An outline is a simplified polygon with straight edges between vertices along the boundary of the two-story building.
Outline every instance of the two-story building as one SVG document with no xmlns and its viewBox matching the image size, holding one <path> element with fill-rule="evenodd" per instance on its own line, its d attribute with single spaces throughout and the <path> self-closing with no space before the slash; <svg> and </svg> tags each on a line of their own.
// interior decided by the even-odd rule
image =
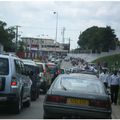
<svg viewBox="0 0 120 120">
<path fill-rule="evenodd" d="M 25 45 L 25 57 L 28 58 L 37 58 L 41 56 L 43 57 L 44 56 L 48 56 L 52 54 L 61 54 L 59 55 L 63 54 L 67 54 L 69 51 L 69 44 L 62 44 L 57 42 L 55 43 L 53 39 L 41 38 L 27 37 L 23 37 L 21 38 Z"/>
</svg>

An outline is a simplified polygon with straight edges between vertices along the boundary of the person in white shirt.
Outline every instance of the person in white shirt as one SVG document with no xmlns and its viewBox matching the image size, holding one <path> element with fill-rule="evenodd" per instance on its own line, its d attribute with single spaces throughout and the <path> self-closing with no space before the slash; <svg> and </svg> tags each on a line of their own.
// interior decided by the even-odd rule
<svg viewBox="0 0 120 120">
<path fill-rule="evenodd" d="M 119 90 L 120 78 L 118 74 L 117 75 L 118 71 L 116 69 L 113 74 L 113 75 L 110 76 L 109 84 L 111 93 L 111 102 L 115 104 L 116 105 L 117 104 L 118 94 Z"/>
<path fill-rule="evenodd" d="M 109 76 L 108 71 L 107 69 L 103 69 L 101 74 L 99 75 L 99 79 L 103 82 L 106 88 L 108 87 Z"/>
</svg>

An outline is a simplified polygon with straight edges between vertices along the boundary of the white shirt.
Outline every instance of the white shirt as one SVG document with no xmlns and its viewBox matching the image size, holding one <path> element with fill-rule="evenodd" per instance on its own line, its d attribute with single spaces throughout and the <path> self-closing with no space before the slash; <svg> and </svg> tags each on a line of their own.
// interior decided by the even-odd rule
<svg viewBox="0 0 120 120">
<path fill-rule="evenodd" d="M 114 74 L 110 76 L 109 85 L 120 85 L 120 77 L 118 75 L 114 75 Z"/>
<path fill-rule="evenodd" d="M 106 73 L 105 75 L 103 72 L 99 75 L 99 79 L 104 83 L 108 83 L 109 79 L 109 75 Z"/>
</svg>

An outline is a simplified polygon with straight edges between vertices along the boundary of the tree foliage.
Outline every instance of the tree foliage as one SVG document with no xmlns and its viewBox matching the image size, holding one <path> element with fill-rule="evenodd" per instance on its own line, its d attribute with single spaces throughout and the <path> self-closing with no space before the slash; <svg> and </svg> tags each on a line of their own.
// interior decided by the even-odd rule
<svg viewBox="0 0 120 120">
<path fill-rule="evenodd" d="M 5 22 L 1 21 L 0 22 L 0 42 L 4 47 L 4 49 L 7 53 L 8 51 L 11 52 L 15 51 L 15 44 L 12 40 L 16 37 L 15 36 L 14 28 L 12 27 L 7 28 L 7 24 Z"/>
<path fill-rule="evenodd" d="M 19 42 L 18 46 L 19 44 L 17 52 L 18 51 L 19 52 L 23 52 L 25 49 L 25 45 L 23 41 L 19 41 Z"/>
<path fill-rule="evenodd" d="M 105 51 L 114 50 L 116 48 L 116 44 L 118 40 L 116 37 L 116 36 L 113 29 L 112 30 L 110 26 L 102 27 L 92 26 L 94 27 L 89 28 L 83 32 L 79 35 L 78 45 L 79 45 L 81 49 L 90 49 L 94 52 L 98 52 Z"/>
</svg>

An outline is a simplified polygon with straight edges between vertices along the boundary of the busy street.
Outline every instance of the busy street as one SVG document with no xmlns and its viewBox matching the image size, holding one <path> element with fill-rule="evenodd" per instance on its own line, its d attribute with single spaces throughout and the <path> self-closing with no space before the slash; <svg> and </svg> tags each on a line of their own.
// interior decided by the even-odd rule
<svg viewBox="0 0 120 120">
<path fill-rule="evenodd" d="M 38 99 L 36 101 L 32 101 L 31 104 L 32 105 L 28 108 L 23 108 L 19 114 L 17 114 L 11 113 L 11 108 L 7 109 L 1 109 L 0 112 L 0 118 L 3 119 L 42 119 L 43 117 L 44 110 L 43 109 L 43 103 L 45 96 L 45 94 L 41 92 Z M 76 68 L 70 63 L 72 62 L 68 61 L 62 60 L 60 67 L 68 70 L 69 69 L 73 67 Z M 118 115 L 115 114 L 118 112 L 119 112 L 119 108 L 117 106 L 113 105 L 112 106 L 112 118 L 118 118 Z M 79 64 L 81 65 L 81 61 Z"/>
<path fill-rule="evenodd" d="M 120 30 L 119 25 L 120 19 L 119 15 L 120 7 L 120 2 L 118 1 L 82 1 L 81 0 L 75 1 L 57 1 L 49 0 L 45 1 L 37 0 L 38 1 L 31 0 L 25 1 L 21 0 L 17 1 L 10 0 L 8 1 L 0 1 L 0 119 L 120 119 Z"/>
</svg>

